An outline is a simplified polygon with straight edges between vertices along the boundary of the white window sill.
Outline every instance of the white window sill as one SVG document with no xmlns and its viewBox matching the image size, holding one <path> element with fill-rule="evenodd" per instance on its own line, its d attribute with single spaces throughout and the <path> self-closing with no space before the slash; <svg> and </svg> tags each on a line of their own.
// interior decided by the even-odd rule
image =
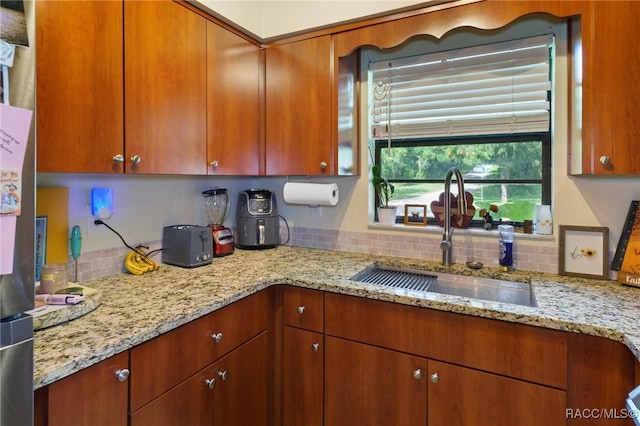
<svg viewBox="0 0 640 426">
<path fill-rule="evenodd" d="M 368 225 L 368 229 L 418 233 L 435 234 L 441 235 L 444 228 L 433 225 L 422 226 L 416 225 L 409 225 L 409 226 L 399 223 L 392 225 L 386 225 L 375 222 L 370 222 Z M 496 228 L 489 231 L 479 228 L 466 228 L 462 229 L 458 228 L 451 228 L 455 229 L 454 233 L 460 235 L 466 235 L 482 237 L 495 238 L 499 236 Z M 540 241 L 555 241 L 555 235 L 548 235 L 528 234 L 516 232 L 514 236 L 516 239 L 520 239 Z"/>
</svg>

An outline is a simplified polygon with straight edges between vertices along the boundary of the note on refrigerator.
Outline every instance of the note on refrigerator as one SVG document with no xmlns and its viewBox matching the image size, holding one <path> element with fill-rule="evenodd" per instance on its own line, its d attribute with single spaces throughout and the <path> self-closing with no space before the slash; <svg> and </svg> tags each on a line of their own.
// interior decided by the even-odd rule
<svg viewBox="0 0 640 426">
<path fill-rule="evenodd" d="M 20 202 L 22 195 L 22 172 L 33 111 L 4 104 L 0 104 L 0 274 L 11 274 L 13 270 L 13 258 L 15 242 L 15 234 L 16 216 L 20 214 Z"/>
</svg>

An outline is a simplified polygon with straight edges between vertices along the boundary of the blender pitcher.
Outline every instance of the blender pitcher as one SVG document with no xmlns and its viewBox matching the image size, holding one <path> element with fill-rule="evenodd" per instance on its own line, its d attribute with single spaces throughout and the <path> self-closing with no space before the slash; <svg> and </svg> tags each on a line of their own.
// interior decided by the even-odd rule
<svg viewBox="0 0 640 426">
<path fill-rule="evenodd" d="M 226 189 L 222 188 L 212 188 L 203 192 L 205 216 L 207 220 L 207 225 L 211 227 L 214 245 L 214 256 L 223 256 L 233 253 L 234 246 L 232 233 L 230 229 L 223 226 L 223 223 L 229 213 L 230 207 L 230 201 Z"/>
</svg>

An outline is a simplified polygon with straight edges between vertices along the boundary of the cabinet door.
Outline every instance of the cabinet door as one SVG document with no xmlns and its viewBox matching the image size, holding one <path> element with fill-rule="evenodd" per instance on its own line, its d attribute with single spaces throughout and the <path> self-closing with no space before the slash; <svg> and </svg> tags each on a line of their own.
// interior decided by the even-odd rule
<svg viewBox="0 0 640 426">
<path fill-rule="evenodd" d="M 206 19 L 173 1 L 125 1 L 125 143 L 126 149 L 125 168 L 127 172 L 140 173 L 194 174 L 206 175 Z"/>
<path fill-rule="evenodd" d="M 37 171 L 45 172 L 111 173 L 123 171 L 122 163 L 114 162 L 114 157 L 123 154 L 123 64 L 122 1 L 77 1 L 69 2 L 43 1 L 36 4 L 37 121 Z"/>
<path fill-rule="evenodd" d="M 597 413 L 592 409 L 598 409 L 602 413 L 607 412 L 614 415 L 603 416 L 597 420 L 598 425 L 633 425 L 633 419 L 627 416 L 623 416 L 627 395 L 637 384 L 634 379 L 634 366 L 637 362 L 634 356 L 624 344 L 605 338 L 575 333 L 567 333 L 569 345 L 568 361 L 568 417 L 567 424 L 572 426 L 594 424 L 594 418 L 588 418 L 589 414 Z"/>
<path fill-rule="evenodd" d="M 332 133 L 331 36 L 324 36 L 266 48 L 266 175 L 327 175 L 335 173 L 331 156 Z"/>
<path fill-rule="evenodd" d="M 611 174 L 640 174 L 640 143 L 640 129 L 637 118 L 640 107 L 640 84 L 637 77 L 640 66 L 640 54 L 636 44 L 629 40 L 640 40 L 640 1 L 627 1 L 605 2 L 593 1 L 593 19 L 589 22 L 582 21 L 584 54 L 583 121 L 582 173 L 602 175 Z M 592 25 L 593 29 L 589 33 L 588 28 Z"/>
<path fill-rule="evenodd" d="M 118 379 L 117 373 L 128 369 L 128 353 L 124 352 L 49 385 L 48 396 L 48 426 L 79 426 L 92 425 L 99 426 L 103 425 L 108 426 L 127 425 L 128 384 L 126 380 L 122 381 Z"/>
<path fill-rule="evenodd" d="M 284 398 L 283 402 L 284 426 L 323 426 L 323 418 L 324 338 L 322 334 L 301 330 L 293 327 L 285 326 L 284 330 L 283 377 Z"/>
<path fill-rule="evenodd" d="M 416 425 L 423 426 L 427 424 L 427 381 L 425 375 L 427 364 L 425 359 L 398 352 L 327 336 L 325 340 L 325 424 L 333 426 L 346 425 L 361 425 L 376 426 L 401 425 L 405 426 Z"/>
<path fill-rule="evenodd" d="M 208 367 L 178 385 L 172 389 L 135 412 L 130 415 L 130 426 L 168 426 L 174 425 L 213 426 L 213 397 L 217 383 L 216 372 L 213 367 Z"/>
<path fill-rule="evenodd" d="M 269 396 L 271 392 L 269 371 L 273 370 L 268 361 L 268 346 L 269 338 L 267 330 L 229 354 L 215 364 L 217 382 L 214 397 L 214 426 L 257 426 L 270 424 L 270 401 Z"/>
<path fill-rule="evenodd" d="M 261 121 L 260 98 L 261 70 L 260 48 L 241 37 L 211 22 L 207 22 L 207 157 L 208 173 L 216 175 L 258 175 L 260 171 L 261 139 L 260 127 Z"/>
<path fill-rule="evenodd" d="M 507 426 L 517 425 L 521 426 L 554 425 L 565 424 L 566 392 L 556 389 L 440 362 L 429 360 L 428 411 L 428 426 L 478 425 Z"/>
</svg>

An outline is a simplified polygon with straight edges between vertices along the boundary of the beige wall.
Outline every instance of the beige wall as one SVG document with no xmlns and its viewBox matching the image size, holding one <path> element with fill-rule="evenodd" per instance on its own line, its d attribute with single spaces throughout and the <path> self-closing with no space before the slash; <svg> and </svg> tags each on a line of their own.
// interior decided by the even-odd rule
<svg viewBox="0 0 640 426">
<path fill-rule="evenodd" d="M 194 2 L 232 22 L 237 26 L 262 39 L 267 39 L 308 29 L 326 26 L 386 12 L 434 3 L 434 0 L 429 1 L 407 0 L 351 0 L 347 1 L 333 0 L 290 0 L 286 1 L 278 0 L 257 0 L 253 1 L 235 0 L 200 0 Z"/>
</svg>

